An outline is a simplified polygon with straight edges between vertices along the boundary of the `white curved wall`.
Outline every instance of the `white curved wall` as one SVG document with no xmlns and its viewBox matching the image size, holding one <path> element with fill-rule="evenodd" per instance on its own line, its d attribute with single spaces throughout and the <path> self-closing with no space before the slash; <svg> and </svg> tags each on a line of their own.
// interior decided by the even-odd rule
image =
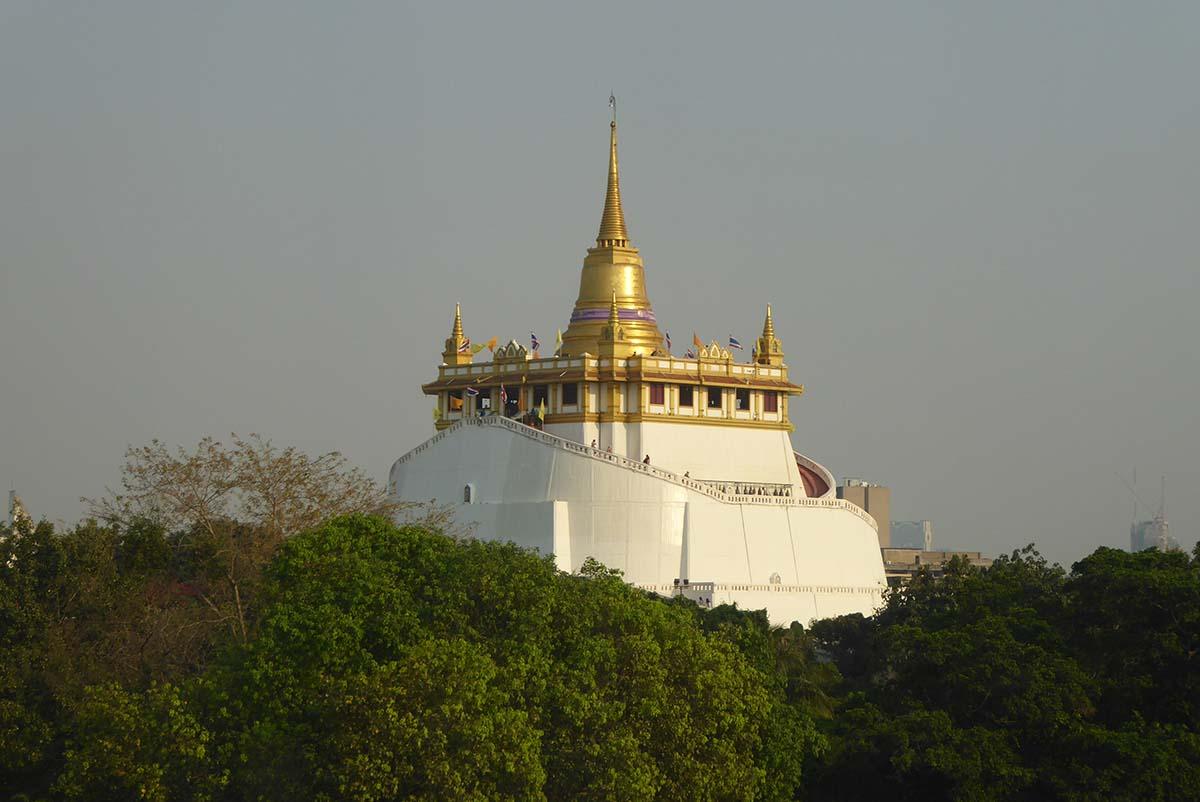
<svg viewBox="0 0 1200 802">
<path fill-rule="evenodd" d="M 676 579 L 715 584 L 707 597 L 712 603 L 735 602 L 746 608 L 766 608 L 773 623 L 784 623 L 852 612 L 872 613 L 879 604 L 885 581 L 875 529 L 839 501 L 797 499 L 791 504 L 724 503 L 712 496 L 605 459 L 551 445 L 499 426 L 471 425 L 450 429 L 395 463 L 390 474 L 391 491 L 397 499 L 454 504 L 460 523 L 474 523 L 479 538 L 509 540 L 554 556 L 561 570 L 574 571 L 590 556 L 624 572 L 627 581 L 663 593 L 671 593 Z M 473 483 L 476 503 L 462 504 L 463 487 Z M 784 434 L 777 448 L 790 457 L 792 452 Z"/>
</svg>

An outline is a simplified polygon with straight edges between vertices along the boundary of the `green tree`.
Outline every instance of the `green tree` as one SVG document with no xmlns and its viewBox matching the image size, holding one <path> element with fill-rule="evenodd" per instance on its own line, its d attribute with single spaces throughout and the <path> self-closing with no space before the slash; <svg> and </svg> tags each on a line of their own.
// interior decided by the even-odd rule
<svg viewBox="0 0 1200 802">
<path fill-rule="evenodd" d="M 212 738 L 196 718 L 177 689 L 169 685 L 155 686 L 144 694 L 133 694 L 110 684 L 91 687 L 76 711 L 73 732 L 66 750 L 65 767 L 54 789 L 66 798 L 95 801 L 139 800 L 165 802 L 176 800 L 210 800 L 225 782 L 225 775 L 213 765 L 209 745 Z"/>
</svg>

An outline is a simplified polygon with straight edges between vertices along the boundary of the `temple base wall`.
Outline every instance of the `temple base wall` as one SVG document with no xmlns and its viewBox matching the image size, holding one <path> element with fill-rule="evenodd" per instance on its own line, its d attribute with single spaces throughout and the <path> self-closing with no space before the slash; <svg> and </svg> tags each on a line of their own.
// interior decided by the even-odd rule
<svg viewBox="0 0 1200 802">
<path fill-rule="evenodd" d="M 777 504 L 728 503 L 644 472 L 537 441 L 498 427 L 472 426 L 450 432 L 393 466 L 389 482 L 395 499 L 452 503 L 460 524 L 472 524 L 477 538 L 510 541 L 554 556 L 560 570 L 577 571 L 588 556 L 624 572 L 626 581 L 667 595 L 676 592 L 676 581 L 688 580 L 688 587 L 712 584 L 706 603 L 734 602 L 749 609 L 765 607 L 772 622 L 783 623 L 854 612 L 872 614 L 886 585 L 875 529 L 836 500 Z M 786 437 L 776 447 L 792 454 Z M 472 501 L 463 501 L 467 487 Z"/>
</svg>

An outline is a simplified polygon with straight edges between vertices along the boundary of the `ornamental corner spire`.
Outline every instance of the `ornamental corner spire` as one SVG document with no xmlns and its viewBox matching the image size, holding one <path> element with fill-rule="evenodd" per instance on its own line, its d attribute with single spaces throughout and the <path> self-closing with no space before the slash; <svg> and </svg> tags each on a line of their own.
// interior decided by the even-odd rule
<svg viewBox="0 0 1200 802">
<path fill-rule="evenodd" d="M 767 304 L 762 334 L 757 340 L 755 348 L 755 362 L 761 365 L 777 366 L 782 365 L 784 356 L 780 340 L 776 337 L 771 306 Z"/>
<path fill-rule="evenodd" d="M 444 363 L 450 365 L 468 364 L 472 362 L 473 356 L 470 339 L 465 337 L 463 329 L 460 304 L 456 302 L 454 320 L 451 335 L 445 342 L 445 349 L 442 354 Z"/>
</svg>

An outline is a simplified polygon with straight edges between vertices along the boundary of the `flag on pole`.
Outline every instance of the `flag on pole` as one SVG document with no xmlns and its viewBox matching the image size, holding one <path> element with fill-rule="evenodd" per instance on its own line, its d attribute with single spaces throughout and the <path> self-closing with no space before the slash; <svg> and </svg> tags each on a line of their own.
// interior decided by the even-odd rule
<svg viewBox="0 0 1200 802">
<path fill-rule="evenodd" d="M 685 354 L 685 358 L 690 359 L 694 359 L 696 358 L 695 354 L 692 349 L 688 349 Z"/>
<path fill-rule="evenodd" d="M 560 351 L 563 345 L 562 330 L 558 328 L 556 335 L 556 349 L 555 353 L 557 356 Z"/>
<path fill-rule="evenodd" d="M 540 403 L 537 412 L 537 416 L 540 421 L 544 421 L 545 416 L 546 412 L 545 401 L 544 398 Z"/>
<path fill-rule="evenodd" d="M 458 397 L 450 396 L 449 400 L 450 402 L 450 408 L 453 410 L 461 410 L 463 407 L 463 399 Z"/>
<path fill-rule="evenodd" d="M 459 345 L 457 349 L 458 353 L 466 353 L 470 352 L 471 348 L 471 342 L 469 338 L 464 338 L 464 341 Z"/>
<path fill-rule="evenodd" d="M 694 331 L 693 333 L 693 344 L 696 349 L 700 349 L 704 347 L 702 340 L 698 336 Z"/>
<path fill-rule="evenodd" d="M 531 350 L 537 352 L 540 348 L 540 342 L 536 334 L 531 331 L 530 333 L 531 343 Z"/>
<path fill-rule="evenodd" d="M 497 337 L 492 337 L 486 344 L 490 351 L 494 352 L 496 348 L 497 342 Z"/>
<path fill-rule="evenodd" d="M 756 360 L 757 358 L 757 344 L 756 344 L 752 346 L 752 360 Z"/>
<path fill-rule="evenodd" d="M 733 349 L 744 350 L 743 347 L 737 339 L 730 333 L 729 338 L 729 347 Z"/>
<path fill-rule="evenodd" d="M 665 341 L 666 347 L 668 352 L 670 352 L 672 345 L 671 337 L 669 331 L 665 333 Z"/>
<path fill-rule="evenodd" d="M 500 392 L 500 405 L 502 410 L 507 406 L 508 398 L 505 386 L 501 385 Z"/>
<path fill-rule="evenodd" d="M 473 397 L 477 397 L 479 394 L 479 390 L 475 388 L 471 387 L 467 387 L 465 391 L 468 396 Z"/>
<path fill-rule="evenodd" d="M 478 343 L 471 346 L 471 351 L 472 355 L 477 354 L 481 351 L 486 347 L 484 344 L 478 344 Z"/>
</svg>

